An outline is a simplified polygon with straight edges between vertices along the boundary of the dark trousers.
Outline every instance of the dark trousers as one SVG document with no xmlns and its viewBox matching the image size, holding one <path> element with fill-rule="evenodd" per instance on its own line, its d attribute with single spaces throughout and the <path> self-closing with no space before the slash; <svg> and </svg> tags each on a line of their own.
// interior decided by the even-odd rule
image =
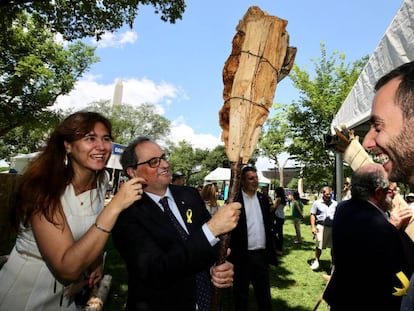
<svg viewBox="0 0 414 311">
<path fill-rule="evenodd" d="M 284 236 L 283 235 L 283 228 L 285 220 L 284 218 L 277 217 L 275 216 L 274 226 L 275 230 L 275 237 L 276 235 L 275 244 L 276 248 L 278 251 L 282 251 L 283 249 Z"/>
<path fill-rule="evenodd" d="M 269 267 L 267 261 L 266 250 L 258 250 L 254 251 L 248 251 L 247 262 L 234 264 L 234 277 L 233 290 L 235 311 L 248 311 L 248 296 L 250 281 L 253 287 L 257 305 L 259 311 L 268 311 L 272 310 L 269 275 Z"/>
</svg>

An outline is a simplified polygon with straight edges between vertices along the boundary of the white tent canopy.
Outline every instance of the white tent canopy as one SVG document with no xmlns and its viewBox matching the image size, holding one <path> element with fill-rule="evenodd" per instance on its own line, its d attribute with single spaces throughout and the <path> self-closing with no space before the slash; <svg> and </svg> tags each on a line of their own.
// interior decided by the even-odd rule
<svg viewBox="0 0 414 311">
<path fill-rule="evenodd" d="M 29 162 L 34 159 L 34 158 L 40 154 L 40 152 L 33 152 L 35 153 L 24 154 L 20 154 L 15 156 L 11 158 L 11 163 L 10 168 L 14 169 L 17 173 L 22 174 L 23 174 Z"/>
<path fill-rule="evenodd" d="M 354 86 L 331 123 L 332 133 L 334 133 L 333 127 L 339 128 L 341 124 L 345 124 L 349 128 L 354 128 L 369 120 L 372 102 L 374 95 L 374 86 L 378 79 L 394 68 L 404 63 L 409 62 L 414 60 L 414 0 L 404 0 L 396 15 L 369 60 L 366 66 L 357 80 Z"/>
<path fill-rule="evenodd" d="M 230 168 L 224 168 L 218 167 L 207 175 L 204 179 L 205 182 L 227 181 L 230 181 L 231 173 L 231 172 Z M 262 172 L 258 170 L 257 172 L 259 180 L 259 183 L 268 184 L 270 184 L 270 179 L 267 178 L 263 176 Z"/>
</svg>

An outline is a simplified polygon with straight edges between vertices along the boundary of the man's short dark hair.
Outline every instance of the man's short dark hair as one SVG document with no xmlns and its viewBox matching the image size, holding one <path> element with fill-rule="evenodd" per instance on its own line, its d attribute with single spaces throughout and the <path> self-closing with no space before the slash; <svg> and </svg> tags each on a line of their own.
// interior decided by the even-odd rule
<svg viewBox="0 0 414 311">
<path fill-rule="evenodd" d="M 174 173 L 173 172 L 172 178 L 172 182 L 173 182 L 178 179 L 185 177 L 185 174 L 179 171 L 178 171 Z"/>
<path fill-rule="evenodd" d="M 151 141 L 151 139 L 145 136 L 139 136 L 128 144 L 128 145 L 121 154 L 120 163 L 126 176 L 129 176 L 127 170 L 129 167 L 136 168 L 137 164 L 139 161 L 135 153 L 135 147 L 143 142 L 147 141 Z"/>
<path fill-rule="evenodd" d="M 241 174 L 241 178 L 244 178 L 247 172 L 257 172 L 257 169 L 253 166 L 247 165 L 243 167 L 242 170 Z"/>
</svg>

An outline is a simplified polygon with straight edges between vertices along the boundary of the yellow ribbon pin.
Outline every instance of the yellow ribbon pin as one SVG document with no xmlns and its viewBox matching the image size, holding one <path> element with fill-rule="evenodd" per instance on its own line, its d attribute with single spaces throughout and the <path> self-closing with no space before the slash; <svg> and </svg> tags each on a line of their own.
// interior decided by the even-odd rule
<svg viewBox="0 0 414 311">
<path fill-rule="evenodd" d="M 191 209 L 187 209 L 186 213 L 187 219 L 187 223 L 192 223 L 192 211 Z"/>
<path fill-rule="evenodd" d="M 402 296 L 407 294 L 410 284 L 409 280 L 406 276 L 402 271 L 401 271 L 396 274 L 397 278 L 398 278 L 403 286 L 402 288 L 394 287 L 395 291 L 393 294 L 395 296 Z"/>
</svg>

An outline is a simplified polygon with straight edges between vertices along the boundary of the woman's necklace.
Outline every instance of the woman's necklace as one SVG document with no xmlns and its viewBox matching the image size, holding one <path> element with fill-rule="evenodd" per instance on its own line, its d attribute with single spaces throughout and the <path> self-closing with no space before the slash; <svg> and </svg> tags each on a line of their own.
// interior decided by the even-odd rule
<svg viewBox="0 0 414 311">
<path fill-rule="evenodd" d="M 86 191 L 91 190 L 89 185 L 86 187 L 82 189 L 80 189 L 73 181 L 72 183 L 73 187 L 75 196 L 79 202 L 81 206 L 83 206 L 85 201 L 80 199 L 80 196 Z M 91 203 L 92 205 L 92 193 L 90 193 L 90 197 Z"/>
<path fill-rule="evenodd" d="M 79 197 L 81 194 L 77 195 L 75 195 L 81 206 L 83 206 L 84 202 L 85 201 L 82 201 Z"/>
</svg>

